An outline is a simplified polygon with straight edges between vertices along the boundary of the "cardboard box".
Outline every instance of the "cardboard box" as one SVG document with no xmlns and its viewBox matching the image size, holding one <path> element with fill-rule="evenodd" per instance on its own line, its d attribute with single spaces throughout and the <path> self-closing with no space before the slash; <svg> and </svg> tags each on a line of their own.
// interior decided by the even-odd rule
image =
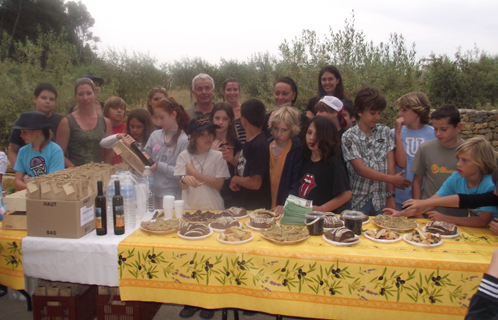
<svg viewBox="0 0 498 320">
<path fill-rule="evenodd" d="M 113 148 L 114 152 L 118 155 L 122 157 L 122 160 L 132 167 L 134 169 L 142 176 L 145 169 L 145 166 L 138 156 L 125 144 L 121 141 L 118 141 Z"/>
<path fill-rule="evenodd" d="M 3 198 L 5 206 L 8 211 L 26 211 L 26 190 L 21 190 L 23 191 L 16 192 L 12 194 L 8 195 Z"/>
<path fill-rule="evenodd" d="M 45 200 L 27 199 L 27 232 L 28 236 L 50 237 L 59 238 L 79 238 L 94 230 L 95 228 L 94 208 L 95 198 L 97 194 L 93 194 L 81 200 L 77 201 Z"/>
<path fill-rule="evenodd" d="M 5 230 L 27 230 L 27 219 L 26 212 L 16 211 L 14 212 L 8 212 L 4 215 L 2 223 L 2 228 Z"/>
</svg>

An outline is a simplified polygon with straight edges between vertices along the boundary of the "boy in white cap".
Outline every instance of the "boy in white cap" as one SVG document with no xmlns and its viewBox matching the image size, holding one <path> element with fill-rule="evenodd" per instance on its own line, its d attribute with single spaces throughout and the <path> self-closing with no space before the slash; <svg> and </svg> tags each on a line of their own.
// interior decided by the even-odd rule
<svg viewBox="0 0 498 320">
<path fill-rule="evenodd" d="M 342 134 L 346 131 L 345 127 L 347 126 L 347 122 L 343 115 L 344 108 L 343 106 L 343 102 L 339 99 L 333 96 L 324 96 L 315 106 L 315 110 L 316 116 L 322 116 L 330 118 L 333 122 L 339 132 L 339 138 L 342 139 Z"/>
</svg>

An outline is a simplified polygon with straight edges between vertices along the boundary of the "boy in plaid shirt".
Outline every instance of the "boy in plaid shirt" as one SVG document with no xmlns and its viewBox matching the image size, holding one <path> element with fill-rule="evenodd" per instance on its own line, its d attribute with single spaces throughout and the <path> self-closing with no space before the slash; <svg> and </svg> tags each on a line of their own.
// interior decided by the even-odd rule
<svg viewBox="0 0 498 320">
<path fill-rule="evenodd" d="M 386 99 L 375 88 L 365 87 L 357 93 L 354 103 L 354 114 L 357 120 L 357 125 L 345 132 L 342 138 L 342 152 L 347 165 L 353 194 L 352 201 L 352 208 L 362 212 L 366 215 L 373 216 L 381 214 L 384 207 L 395 208 L 394 193 L 395 187 L 402 189 L 411 186 L 411 182 L 402 176 L 404 171 L 396 174 L 394 151 L 395 143 L 388 127 L 378 124 L 381 113 L 386 107 Z"/>
</svg>

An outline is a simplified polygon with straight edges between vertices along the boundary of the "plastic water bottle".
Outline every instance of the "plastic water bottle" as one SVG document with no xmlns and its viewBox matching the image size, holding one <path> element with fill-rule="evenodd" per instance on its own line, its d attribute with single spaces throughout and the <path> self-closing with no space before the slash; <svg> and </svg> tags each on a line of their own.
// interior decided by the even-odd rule
<svg viewBox="0 0 498 320">
<path fill-rule="evenodd" d="M 136 201 L 135 186 L 130 176 L 131 174 L 127 172 L 127 173 L 120 175 L 121 189 L 121 194 L 123 197 L 123 202 L 125 218 L 125 230 L 129 231 L 134 229 L 136 224 Z"/>
<path fill-rule="evenodd" d="M 149 166 L 145 166 L 144 174 L 144 178 L 147 180 L 149 189 L 148 193 L 146 209 L 148 214 L 149 213 L 154 212 L 155 208 L 155 198 L 153 189 L 154 183 L 154 178 Z"/>
<path fill-rule="evenodd" d="M 114 181 L 118 180 L 118 175 L 111 175 L 110 179 L 107 185 L 106 186 L 106 197 L 107 217 L 107 221 L 111 223 L 107 223 L 108 234 L 113 234 L 113 223 L 112 225 L 113 218 L 112 203 L 112 199 L 115 194 L 114 183 Z"/>
</svg>

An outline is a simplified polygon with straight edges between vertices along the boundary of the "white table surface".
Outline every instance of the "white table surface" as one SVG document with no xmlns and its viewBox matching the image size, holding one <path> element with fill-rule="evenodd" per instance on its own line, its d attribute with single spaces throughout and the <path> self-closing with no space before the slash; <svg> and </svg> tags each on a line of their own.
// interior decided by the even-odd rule
<svg viewBox="0 0 498 320">
<path fill-rule="evenodd" d="M 22 244 L 24 272 L 26 276 L 34 277 L 54 281 L 61 281 L 93 285 L 114 286 L 119 286 L 118 271 L 118 244 L 134 231 L 136 228 L 118 236 L 110 233 L 104 236 L 97 236 L 95 230 L 81 238 L 77 239 L 73 239 L 38 237 L 26 237 L 22 240 Z"/>
</svg>

